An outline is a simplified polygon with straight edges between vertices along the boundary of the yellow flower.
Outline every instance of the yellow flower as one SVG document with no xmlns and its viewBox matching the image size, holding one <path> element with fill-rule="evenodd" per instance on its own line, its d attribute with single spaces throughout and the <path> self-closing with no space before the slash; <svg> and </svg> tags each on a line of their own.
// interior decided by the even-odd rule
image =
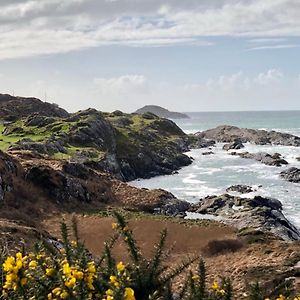
<svg viewBox="0 0 300 300">
<path fill-rule="evenodd" d="M 116 223 L 112 223 L 112 229 L 115 230 L 118 228 L 118 224 Z"/>
<path fill-rule="evenodd" d="M 194 275 L 193 277 L 192 275 L 192 280 L 195 281 L 199 280 L 200 277 L 198 275 Z"/>
<path fill-rule="evenodd" d="M 21 286 L 23 286 L 27 284 L 28 279 L 24 277 L 25 278 L 22 278 L 20 282 L 21 284 Z"/>
<path fill-rule="evenodd" d="M 53 268 L 46 268 L 46 275 L 50 277 L 54 275 L 54 271 L 55 272 Z"/>
<path fill-rule="evenodd" d="M 109 289 L 106 291 L 106 295 L 109 296 L 113 296 L 113 290 Z"/>
<path fill-rule="evenodd" d="M 221 289 L 220 288 L 219 284 L 217 283 L 219 282 L 214 281 L 212 285 L 212 289 L 217 290 Z"/>
<path fill-rule="evenodd" d="M 67 299 L 69 295 L 69 294 L 65 291 L 61 293 L 60 296 L 61 299 Z"/>
<path fill-rule="evenodd" d="M 55 288 L 52 290 L 52 294 L 56 296 L 59 296 L 61 292 L 61 288 L 57 287 L 58 288 Z"/>
<path fill-rule="evenodd" d="M 119 262 L 117 265 L 117 269 L 119 272 L 123 272 L 125 269 L 125 264 L 124 266 L 123 262 Z"/>
<path fill-rule="evenodd" d="M 29 263 L 29 267 L 32 269 L 35 269 L 37 266 L 37 262 L 34 260 L 33 260 Z"/>
<path fill-rule="evenodd" d="M 67 286 L 69 288 L 73 288 L 76 284 L 76 278 L 74 277 L 65 282 L 65 286 Z"/>
<path fill-rule="evenodd" d="M 110 277 L 110 282 L 113 283 L 117 282 L 117 277 L 112 275 Z"/>
<path fill-rule="evenodd" d="M 280 294 L 279 297 L 276 298 L 276 300 L 285 300 L 286 299 L 284 295 Z"/>
<path fill-rule="evenodd" d="M 129 288 L 125 288 L 124 299 L 125 300 L 135 300 L 134 291 L 133 289 Z"/>
<path fill-rule="evenodd" d="M 87 271 L 90 273 L 96 273 L 96 270 L 94 262 L 90 262 L 88 263 L 88 267 Z"/>
<path fill-rule="evenodd" d="M 222 295 L 226 295 L 224 294 L 226 293 L 224 289 L 220 289 L 218 292 Z"/>
</svg>

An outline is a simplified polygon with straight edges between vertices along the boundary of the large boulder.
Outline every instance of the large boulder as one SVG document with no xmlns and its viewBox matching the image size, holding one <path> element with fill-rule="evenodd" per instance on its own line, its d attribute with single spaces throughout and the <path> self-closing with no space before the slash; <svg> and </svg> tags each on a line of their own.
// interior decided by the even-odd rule
<svg viewBox="0 0 300 300">
<path fill-rule="evenodd" d="M 228 193 L 220 196 L 209 196 L 200 200 L 198 204 L 193 205 L 190 211 L 202 214 L 212 214 L 221 218 L 222 222 L 233 226 L 239 229 L 252 228 L 265 232 L 269 232 L 285 240 L 300 240 L 300 233 L 298 229 L 286 219 L 282 211 L 282 203 L 276 199 L 258 196 L 251 199 L 228 195 Z"/>
<path fill-rule="evenodd" d="M 244 148 L 244 146 L 240 139 L 237 139 L 232 142 L 227 144 L 226 143 L 223 147 L 223 150 L 227 150 L 225 151 L 232 150 L 237 150 L 243 148 Z"/>
<path fill-rule="evenodd" d="M 281 172 L 280 175 L 282 178 L 290 182 L 299 183 L 300 183 L 300 169 L 295 167 L 292 167 L 288 169 Z"/>
</svg>

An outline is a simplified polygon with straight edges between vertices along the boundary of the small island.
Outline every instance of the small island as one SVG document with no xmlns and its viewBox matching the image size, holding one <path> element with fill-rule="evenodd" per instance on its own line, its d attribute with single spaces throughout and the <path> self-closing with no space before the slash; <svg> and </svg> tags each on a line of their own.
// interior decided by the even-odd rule
<svg viewBox="0 0 300 300">
<path fill-rule="evenodd" d="M 166 109 L 162 107 L 155 105 L 147 105 L 143 107 L 134 112 L 140 114 L 148 113 L 152 113 L 158 116 L 158 117 L 172 119 L 186 119 L 191 118 L 186 114 L 178 112 L 173 112 Z"/>
</svg>

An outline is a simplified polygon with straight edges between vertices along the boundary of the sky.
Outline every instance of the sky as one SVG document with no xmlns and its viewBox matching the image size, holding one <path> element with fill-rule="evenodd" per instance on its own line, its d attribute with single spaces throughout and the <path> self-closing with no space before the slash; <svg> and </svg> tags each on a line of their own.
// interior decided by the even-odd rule
<svg viewBox="0 0 300 300">
<path fill-rule="evenodd" d="M 89 0 L 0 0 L 0 92 L 21 96 L 33 96 L 49 102 L 54 102 L 71 112 L 91 107 L 104 111 L 113 111 L 117 109 L 127 112 L 131 112 L 146 104 L 160 105 L 172 110 L 189 112 L 194 111 L 287 110 L 300 110 L 300 0 Z"/>
</svg>

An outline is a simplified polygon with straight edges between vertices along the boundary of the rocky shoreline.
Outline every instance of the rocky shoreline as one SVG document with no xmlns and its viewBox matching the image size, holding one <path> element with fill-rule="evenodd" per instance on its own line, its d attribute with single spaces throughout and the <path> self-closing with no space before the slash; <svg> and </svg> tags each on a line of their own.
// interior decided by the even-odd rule
<svg viewBox="0 0 300 300">
<path fill-rule="evenodd" d="M 78 209 L 97 209 L 111 206 L 175 217 L 184 218 L 187 212 L 194 212 L 219 216 L 224 222 L 241 230 L 252 229 L 271 233 L 284 240 L 298 240 L 300 236 L 299 231 L 283 215 L 281 202 L 275 199 L 256 197 L 249 199 L 229 195 L 209 196 L 200 200 L 199 204 L 192 205 L 163 190 L 155 190 L 139 189 L 128 185 L 126 181 L 143 178 L 172 174 L 181 168 L 192 163 L 192 159 L 185 152 L 194 148 L 208 148 L 202 155 L 214 155 L 213 147 L 219 142 L 227 143 L 222 149 L 230 154 L 259 161 L 267 165 L 276 166 L 286 165 L 287 161 L 279 154 L 235 152 L 243 147 L 246 142 L 262 145 L 277 145 L 300 146 L 300 137 L 273 131 L 269 132 L 260 130 L 242 129 L 232 126 L 222 126 L 192 135 L 187 135 L 173 122 L 150 113 L 138 114 L 126 114 L 122 112 L 104 113 L 91 109 L 70 114 L 54 105 L 44 103 L 37 99 L 18 98 L 0 94 L 0 114 L 7 116 L 7 111 L 12 115 L 4 121 L 0 145 L 7 153 L 0 152 L 0 201 L 2 205 L 1 217 L 9 218 L 15 216 L 28 222 L 45 214 L 46 210 L 59 211 Z M 280 173 L 281 178 L 299 184 L 299 169 L 292 167 Z M 251 187 L 237 185 L 228 188 L 228 192 L 248 193 L 252 191 Z M 30 104 L 29 109 L 20 112 L 26 103 Z M 13 108 L 17 103 L 21 103 L 18 110 Z M 29 200 L 34 196 L 35 202 Z M 20 194 L 24 203 L 20 202 Z"/>
</svg>

